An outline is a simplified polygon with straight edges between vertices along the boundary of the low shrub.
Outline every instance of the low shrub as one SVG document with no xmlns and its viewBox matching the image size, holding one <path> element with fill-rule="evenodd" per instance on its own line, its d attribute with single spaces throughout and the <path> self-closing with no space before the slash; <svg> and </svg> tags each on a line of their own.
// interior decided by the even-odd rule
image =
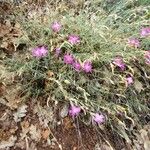
<svg viewBox="0 0 150 150">
<path fill-rule="evenodd" d="M 70 104 L 69 113 L 73 118 L 79 118 L 86 123 L 87 120 L 94 124 L 104 124 L 110 127 L 129 142 L 129 139 L 126 133 L 130 133 L 137 123 L 145 124 L 147 120 L 145 118 L 149 111 L 150 89 L 150 49 L 149 45 L 150 35 L 149 6 L 142 6 L 135 1 L 129 1 L 123 0 L 121 1 L 115 1 L 115 4 L 111 3 L 107 4 L 102 1 L 101 3 L 91 2 L 87 2 L 82 4 L 78 13 L 76 12 L 74 8 L 69 9 L 67 6 L 63 9 L 65 3 L 61 3 L 58 7 L 61 11 L 55 10 L 50 16 L 40 15 L 38 13 L 36 19 L 27 20 L 22 22 L 22 28 L 25 32 L 20 41 L 26 42 L 29 48 L 27 56 L 24 60 L 16 58 L 7 61 L 7 65 L 12 65 L 11 69 L 19 75 L 21 79 L 22 89 L 23 93 L 31 97 L 46 96 L 51 96 L 53 101 L 61 101 L 65 103 Z"/>
</svg>

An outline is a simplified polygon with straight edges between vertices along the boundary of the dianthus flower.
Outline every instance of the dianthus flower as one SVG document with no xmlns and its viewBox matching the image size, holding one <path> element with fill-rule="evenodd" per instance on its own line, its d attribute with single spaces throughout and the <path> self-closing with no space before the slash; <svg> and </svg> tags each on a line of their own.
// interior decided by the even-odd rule
<svg viewBox="0 0 150 150">
<path fill-rule="evenodd" d="M 70 54 L 65 54 L 64 57 L 64 63 L 67 64 L 73 64 L 74 60 L 74 57 Z"/>
<path fill-rule="evenodd" d="M 73 45 L 80 43 L 80 40 L 79 36 L 75 35 L 69 35 L 68 38 L 69 43 L 71 43 Z"/>
<path fill-rule="evenodd" d="M 61 30 L 62 26 L 59 22 L 53 22 L 51 26 L 52 30 L 55 32 L 59 32 Z"/>
<path fill-rule="evenodd" d="M 87 61 L 84 62 L 83 67 L 83 71 L 85 71 L 87 73 L 91 73 L 92 71 L 92 62 L 87 60 Z"/>
<path fill-rule="evenodd" d="M 81 65 L 76 59 L 75 61 L 72 65 L 77 72 L 79 72 L 81 69 Z"/>
<path fill-rule="evenodd" d="M 40 58 L 45 57 L 48 53 L 47 47 L 46 49 L 44 46 L 40 46 L 42 47 L 37 47 L 32 50 L 32 55 L 35 57 Z"/>
<path fill-rule="evenodd" d="M 124 70 L 126 65 L 125 64 L 123 61 L 124 60 L 120 57 L 116 57 L 113 61 L 113 65 L 114 64 L 119 67 L 122 71 Z"/>
<path fill-rule="evenodd" d="M 145 60 L 146 64 L 150 65 L 150 50 L 148 51 L 146 51 L 145 54 Z"/>
<path fill-rule="evenodd" d="M 144 27 L 146 28 L 142 28 L 140 32 L 141 37 L 145 37 L 150 36 L 150 27 Z"/>
<path fill-rule="evenodd" d="M 96 113 L 97 114 L 94 114 L 92 119 L 94 119 L 92 120 L 99 124 L 101 124 L 105 122 L 105 116 L 102 114 Z"/>
<path fill-rule="evenodd" d="M 78 106 L 76 106 L 72 105 L 69 110 L 69 115 L 73 117 L 74 117 L 78 116 L 81 111 L 81 108 Z"/>
<path fill-rule="evenodd" d="M 133 82 L 133 78 L 130 76 L 126 78 L 126 81 L 128 86 L 132 84 Z"/>
<path fill-rule="evenodd" d="M 61 48 L 55 48 L 55 52 L 56 56 L 59 56 L 61 52 Z"/>
<path fill-rule="evenodd" d="M 136 48 L 140 47 L 140 43 L 138 39 L 134 38 L 130 38 L 128 39 L 128 43 L 131 47 L 132 46 Z"/>
</svg>

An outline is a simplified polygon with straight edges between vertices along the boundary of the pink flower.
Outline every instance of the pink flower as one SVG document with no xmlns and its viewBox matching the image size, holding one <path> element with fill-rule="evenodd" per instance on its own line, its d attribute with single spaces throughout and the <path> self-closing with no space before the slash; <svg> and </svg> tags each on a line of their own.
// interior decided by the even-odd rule
<svg viewBox="0 0 150 150">
<path fill-rule="evenodd" d="M 76 60 L 73 64 L 74 69 L 78 72 L 81 70 L 81 64 Z"/>
<path fill-rule="evenodd" d="M 65 54 L 64 57 L 64 63 L 69 64 L 73 64 L 74 60 L 74 57 L 70 54 Z"/>
<path fill-rule="evenodd" d="M 132 84 L 133 82 L 133 78 L 130 76 L 126 78 L 127 84 L 128 86 Z"/>
<path fill-rule="evenodd" d="M 56 56 L 58 57 L 59 56 L 61 52 L 61 48 L 56 48 L 55 51 Z"/>
<path fill-rule="evenodd" d="M 92 63 L 89 61 L 85 61 L 83 65 L 83 70 L 87 73 L 93 72 L 92 71 Z"/>
<path fill-rule="evenodd" d="M 44 57 L 48 54 L 48 50 L 43 46 L 41 47 L 37 47 L 32 50 L 32 55 L 35 57 L 40 58 Z"/>
<path fill-rule="evenodd" d="M 68 39 L 69 43 L 71 43 L 73 45 L 80 43 L 80 39 L 79 36 L 75 35 L 69 35 Z"/>
<path fill-rule="evenodd" d="M 61 30 L 62 26 L 59 22 L 53 22 L 51 26 L 52 30 L 55 32 L 59 32 Z"/>
<path fill-rule="evenodd" d="M 69 110 L 69 115 L 73 117 L 78 116 L 81 111 L 81 108 L 78 106 L 76 106 L 72 105 Z"/>
<path fill-rule="evenodd" d="M 150 65 L 150 50 L 148 51 L 146 51 L 145 56 L 145 60 L 146 64 Z"/>
<path fill-rule="evenodd" d="M 94 121 L 99 124 L 101 124 L 105 122 L 105 116 L 101 114 L 97 113 L 95 115 L 94 113 L 93 119 L 92 117 L 93 121 Z"/>
<path fill-rule="evenodd" d="M 130 38 L 128 39 L 128 43 L 131 47 L 132 46 L 136 48 L 140 47 L 140 43 L 138 39 L 134 38 Z"/>
<path fill-rule="evenodd" d="M 140 32 L 141 37 L 143 37 L 150 36 L 150 27 L 144 27 L 146 28 L 142 28 Z"/>
<path fill-rule="evenodd" d="M 125 64 L 123 61 L 124 60 L 120 57 L 116 57 L 113 61 L 113 63 L 117 66 L 123 71 L 124 70 L 126 65 Z"/>
</svg>

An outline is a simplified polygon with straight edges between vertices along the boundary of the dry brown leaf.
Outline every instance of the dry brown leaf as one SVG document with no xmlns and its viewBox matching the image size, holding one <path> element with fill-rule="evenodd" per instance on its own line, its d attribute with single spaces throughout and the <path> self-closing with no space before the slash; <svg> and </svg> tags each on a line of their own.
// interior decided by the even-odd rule
<svg viewBox="0 0 150 150">
<path fill-rule="evenodd" d="M 45 127 L 47 127 L 49 122 L 52 122 L 54 118 L 54 116 L 53 111 L 51 107 L 46 107 L 44 108 L 38 104 L 39 105 L 35 105 L 34 109 L 34 113 L 36 113 L 38 115 L 41 126 L 42 125 Z"/>
<path fill-rule="evenodd" d="M 19 91 L 21 87 L 15 86 L 9 86 L 7 89 L 5 96 L 5 98 L 7 101 L 6 105 L 9 107 L 11 107 L 9 108 L 13 110 L 17 108 L 18 108 L 18 107 L 22 100 L 18 95 Z"/>
<path fill-rule="evenodd" d="M 28 145 L 30 146 L 25 149 L 27 150 L 38 150 L 36 144 L 33 142 L 30 143 L 32 144 Z"/>
<path fill-rule="evenodd" d="M 10 27 L 9 27 L 5 25 L 0 24 L 0 37 L 4 37 L 6 35 L 10 32 Z"/>
<path fill-rule="evenodd" d="M 16 22 L 14 27 L 20 29 L 21 27 L 21 25 L 17 22 Z"/>
<path fill-rule="evenodd" d="M 38 127 L 37 126 L 32 124 L 30 127 L 30 131 L 29 132 L 31 136 L 31 140 L 32 139 L 36 141 L 40 141 L 41 137 L 41 130 L 36 128 Z"/>
<path fill-rule="evenodd" d="M 22 36 L 22 34 L 21 27 L 19 23 L 15 23 L 15 27 L 13 24 L 11 24 L 10 20 L 6 20 L 5 23 L 6 24 L 0 24 L 0 37 L 2 37 L 2 41 L 0 45 L 0 49 L 1 48 L 3 49 L 5 53 L 9 54 L 13 54 L 16 50 L 16 42 L 18 41 L 17 39 Z"/>
<path fill-rule="evenodd" d="M 65 117 L 63 120 L 64 129 L 68 130 L 74 128 L 73 122 L 72 121 L 69 117 Z"/>
<path fill-rule="evenodd" d="M 77 150 L 77 147 L 73 147 L 73 150 Z"/>
<path fill-rule="evenodd" d="M 11 3 L 8 1 L 6 1 L 2 0 L 4 1 L 1 0 L 0 3 L 0 15 L 6 16 L 4 15 L 10 15 L 13 11 L 13 9 Z"/>
<path fill-rule="evenodd" d="M 21 140 L 26 138 L 27 134 L 30 130 L 29 125 L 30 125 L 28 121 L 25 121 L 21 122 L 22 133 L 21 134 L 20 132 Z"/>
<path fill-rule="evenodd" d="M 0 149 L 4 149 L 9 148 L 13 146 L 14 146 L 15 142 L 17 139 L 17 137 L 13 136 L 11 136 L 8 141 L 1 141 L 0 144 Z"/>
<path fill-rule="evenodd" d="M 0 80 L 3 81 L 4 86 L 5 85 L 10 84 L 8 85 L 12 84 L 14 82 L 14 78 L 15 74 L 14 72 L 9 72 L 8 70 L 4 65 L 0 64 L 0 72 L 1 70 L 0 76 Z M 13 87 L 11 90 L 11 92 L 13 88 L 14 89 Z M 9 86 L 9 87 L 10 87 L 11 86 Z M 7 88 L 8 90 L 8 87 Z"/>
<path fill-rule="evenodd" d="M 0 96 L 3 96 L 6 90 L 6 86 L 1 82 L 0 83 Z"/>
<path fill-rule="evenodd" d="M 24 128 L 29 128 L 30 124 L 28 121 L 24 121 L 22 122 L 21 123 L 21 127 Z"/>
<path fill-rule="evenodd" d="M 3 42 L 2 43 L 0 47 L 3 48 L 4 52 L 8 54 L 12 54 L 16 51 L 16 47 L 14 43 L 12 41 L 8 40 Z"/>
<path fill-rule="evenodd" d="M 19 103 L 20 105 L 21 100 L 17 98 L 15 98 L 11 100 L 9 99 L 8 103 L 6 104 L 9 108 L 10 106 L 10 110 L 11 108 L 12 110 L 18 108 Z"/>
<path fill-rule="evenodd" d="M 26 145 L 25 140 L 18 140 L 16 144 L 15 145 L 16 150 L 18 148 L 19 150 L 22 149 L 20 150 L 25 150 L 26 149 Z"/>
<path fill-rule="evenodd" d="M 17 126 L 13 129 L 11 129 L 8 131 L 12 134 L 15 134 L 16 130 L 17 132 L 18 127 Z"/>
<path fill-rule="evenodd" d="M 150 126 L 148 125 L 146 125 L 142 128 L 144 129 L 141 129 L 138 133 L 134 133 L 136 137 L 133 141 L 134 145 L 132 146 L 135 147 L 135 150 L 149 150 L 150 146 Z"/>
<path fill-rule="evenodd" d="M 46 140 L 46 138 L 47 140 L 49 136 L 51 132 L 49 132 L 51 131 L 47 129 L 43 131 L 42 132 L 42 138 Z"/>
<path fill-rule="evenodd" d="M 45 89 L 48 89 L 50 85 L 52 85 L 53 82 L 48 80 L 45 80 Z M 46 74 L 48 78 L 53 78 L 54 77 L 54 73 L 50 70 L 49 71 L 48 70 Z"/>
<path fill-rule="evenodd" d="M 148 136 L 148 132 L 146 130 L 142 129 L 140 131 L 141 137 L 143 141 L 149 140 Z"/>
<path fill-rule="evenodd" d="M 54 73 L 53 72 L 49 70 L 48 72 L 47 70 L 47 75 L 49 78 L 54 77 Z"/>
</svg>

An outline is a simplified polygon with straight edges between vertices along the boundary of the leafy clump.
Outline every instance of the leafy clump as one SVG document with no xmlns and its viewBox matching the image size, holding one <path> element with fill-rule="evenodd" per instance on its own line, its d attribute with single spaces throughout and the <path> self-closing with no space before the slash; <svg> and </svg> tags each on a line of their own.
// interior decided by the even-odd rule
<svg viewBox="0 0 150 150">
<path fill-rule="evenodd" d="M 129 142 L 131 142 L 128 133 L 132 132 L 133 127 L 141 120 L 141 124 L 146 122 L 143 117 L 149 112 L 148 104 L 150 85 L 150 65 L 149 44 L 150 32 L 149 21 L 147 18 L 149 6 L 136 6 L 136 2 L 132 1 L 117 1 L 115 5 L 108 11 L 103 0 L 97 10 L 93 9 L 97 3 L 85 4 L 78 14 L 71 10 L 61 14 L 52 14 L 47 18 L 47 22 L 45 23 L 39 19 L 22 23 L 22 27 L 26 32 L 26 37 L 21 36 L 28 44 L 28 48 L 32 47 L 32 52 L 28 50 L 29 55 L 26 62 L 15 59 L 11 62 L 13 71 L 20 75 L 23 92 L 31 97 L 46 96 L 52 95 L 54 101 L 62 101 L 70 105 L 69 114 L 74 118 L 80 117 L 82 121 L 86 114 L 90 118 L 92 124 L 94 120 L 98 125 L 105 124 L 105 126 L 110 128 L 115 131 Z M 22 72 L 19 74 L 21 68 Z"/>
</svg>

